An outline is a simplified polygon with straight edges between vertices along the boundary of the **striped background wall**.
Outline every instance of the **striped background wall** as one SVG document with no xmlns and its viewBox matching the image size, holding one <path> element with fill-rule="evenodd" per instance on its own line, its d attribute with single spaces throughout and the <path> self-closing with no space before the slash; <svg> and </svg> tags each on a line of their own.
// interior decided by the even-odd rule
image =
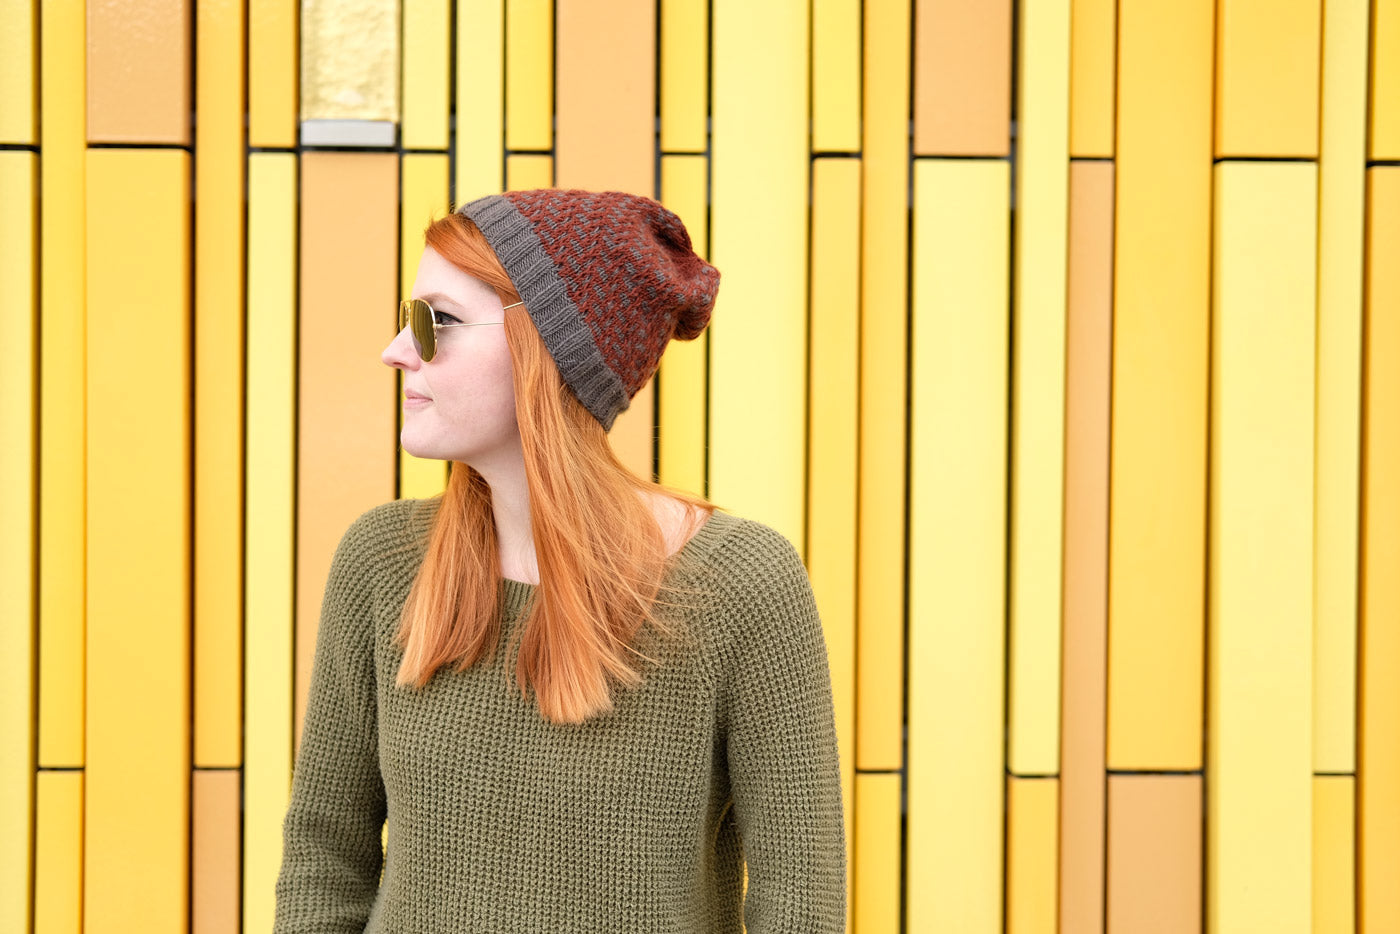
<svg viewBox="0 0 1400 934">
<path fill-rule="evenodd" d="M 0 931 L 269 931 L 283 813 L 323 582 L 337 537 L 369 505 L 441 489 L 445 467 L 396 452 L 396 376 L 377 361 L 416 263 L 422 226 L 449 203 L 515 186 L 622 188 L 659 197 L 678 212 L 725 279 L 709 336 L 674 349 L 612 435 L 627 462 L 784 531 L 805 552 L 830 645 L 847 806 L 853 932 L 1400 932 L 1400 0 L 403 0 L 0 0 L 0 880 Z"/>
</svg>

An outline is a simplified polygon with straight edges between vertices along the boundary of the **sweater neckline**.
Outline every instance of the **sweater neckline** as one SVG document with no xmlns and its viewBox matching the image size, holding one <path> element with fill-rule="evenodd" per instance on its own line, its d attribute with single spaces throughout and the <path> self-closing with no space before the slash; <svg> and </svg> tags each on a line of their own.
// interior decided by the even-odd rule
<svg viewBox="0 0 1400 934">
<path fill-rule="evenodd" d="M 724 530 L 720 527 L 728 517 L 715 508 L 707 519 L 693 534 L 676 554 L 699 557 L 709 550 L 724 534 Z M 537 589 L 537 585 L 508 578 L 502 578 L 502 614 L 507 618 L 518 616 L 525 608 Z"/>
</svg>

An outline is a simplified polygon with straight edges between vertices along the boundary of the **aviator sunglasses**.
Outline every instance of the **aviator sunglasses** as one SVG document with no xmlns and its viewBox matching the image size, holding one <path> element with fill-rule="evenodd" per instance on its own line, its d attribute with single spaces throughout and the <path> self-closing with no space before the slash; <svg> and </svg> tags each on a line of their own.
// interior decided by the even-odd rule
<svg viewBox="0 0 1400 934">
<path fill-rule="evenodd" d="M 431 361 L 435 355 L 436 347 L 436 330 L 441 328 L 481 326 L 491 324 L 502 324 L 502 321 L 463 323 L 441 323 L 438 316 L 444 313 L 437 312 L 427 302 L 420 299 L 410 299 L 399 302 L 398 330 L 402 331 L 405 326 L 410 326 L 412 339 L 416 351 L 423 362 Z M 523 301 L 503 306 L 503 310 L 523 304 Z"/>
</svg>

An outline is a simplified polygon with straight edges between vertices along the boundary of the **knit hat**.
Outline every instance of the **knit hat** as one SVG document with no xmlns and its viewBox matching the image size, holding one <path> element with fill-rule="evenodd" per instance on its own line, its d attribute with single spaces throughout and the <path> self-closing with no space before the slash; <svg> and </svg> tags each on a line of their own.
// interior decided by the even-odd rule
<svg viewBox="0 0 1400 934">
<path fill-rule="evenodd" d="M 614 191 L 536 189 L 480 197 L 457 209 L 479 227 L 509 276 L 566 383 L 606 430 L 655 371 L 667 342 L 673 337 L 685 340 L 696 338 L 708 324 L 718 289 L 719 271 L 694 253 L 688 233 L 677 215 L 650 198 Z"/>
</svg>

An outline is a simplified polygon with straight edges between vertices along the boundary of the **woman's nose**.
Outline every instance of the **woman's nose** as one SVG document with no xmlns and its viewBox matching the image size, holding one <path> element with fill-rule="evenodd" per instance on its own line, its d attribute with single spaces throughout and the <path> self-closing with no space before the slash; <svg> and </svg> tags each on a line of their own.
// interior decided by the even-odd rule
<svg viewBox="0 0 1400 934">
<path fill-rule="evenodd" d="M 391 367 L 403 369 L 415 369 L 421 362 L 412 341 L 410 326 L 405 326 L 386 347 L 381 355 L 382 362 Z"/>
</svg>

